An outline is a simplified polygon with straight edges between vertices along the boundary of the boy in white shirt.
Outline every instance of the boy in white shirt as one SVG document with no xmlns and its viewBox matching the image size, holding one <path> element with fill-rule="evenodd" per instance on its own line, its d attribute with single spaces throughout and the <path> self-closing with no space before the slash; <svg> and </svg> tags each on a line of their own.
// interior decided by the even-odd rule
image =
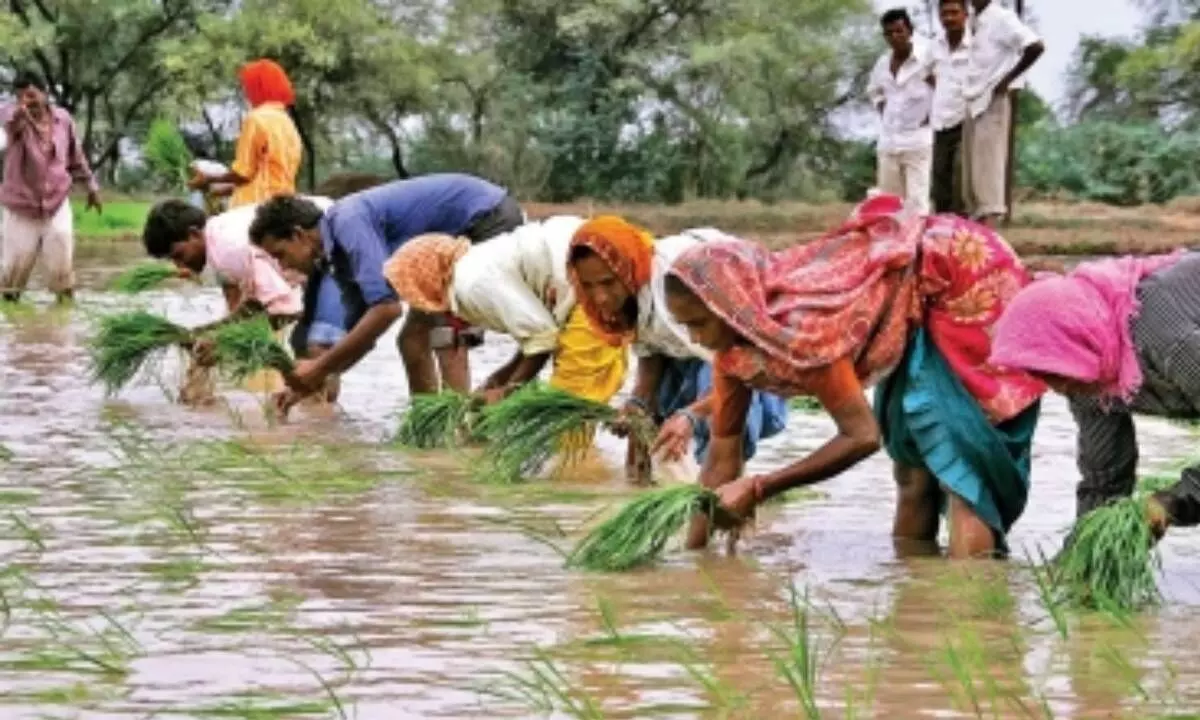
<svg viewBox="0 0 1200 720">
<path fill-rule="evenodd" d="M 1007 213 L 1006 175 L 1012 112 L 1011 90 L 1021 89 L 1024 75 L 1044 53 L 1044 42 L 1012 11 L 991 0 L 971 0 L 975 13 L 972 28 L 966 96 L 969 106 L 964 141 L 966 168 L 964 178 L 968 186 L 967 201 L 974 218 L 985 224 L 993 225 L 997 218 Z"/>
<path fill-rule="evenodd" d="M 884 36 L 892 50 L 878 60 L 870 76 L 868 97 L 881 116 L 882 127 L 878 145 L 878 190 L 903 197 L 906 203 L 922 213 L 928 213 L 933 140 L 930 116 L 933 91 L 930 60 L 927 49 L 913 43 L 913 24 L 906 10 L 896 9 L 885 12 L 881 19 Z"/>
<path fill-rule="evenodd" d="M 965 216 L 966 208 L 962 179 L 962 148 L 963 126 L 967 113 L 965 90 L 970 60 L 970 34 L 967 28 L 969 13 L 967 0 L 939 0 L 939 13 L 944 35 L 935 41 L 933 49 L 933 70 L 935 81 L 931 117 L 934 134 L 932 193 L 934 211 L 938 213 L 951 213 Z"/>
</svg>

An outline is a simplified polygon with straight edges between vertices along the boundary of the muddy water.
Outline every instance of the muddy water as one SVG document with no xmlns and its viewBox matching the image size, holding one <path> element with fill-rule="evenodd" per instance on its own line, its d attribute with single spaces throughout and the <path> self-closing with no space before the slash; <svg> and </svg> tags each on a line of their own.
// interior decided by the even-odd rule
<svg viewBox="0 0 1200 720">
<path fill-rule="evenodd" d="M 377 444 L 393 428 L 405 385 L 391 335 L 346 379 L 340 410 L 302 410 L 284 426 L 265 421 L 256 394 L 228 389 L 225 406 L 202 411 L 180 408 L 170 398 L 178 364 L 161 367 L 162 386 L 144 383 L 111 400 L 87 383 L 84 346 L 92 318 L 124 302 L 100 292 L 84 290 L 74 311 L 53 310 L 45 296 L 0 318 L 0 442 L 14 457 L 0 468 L 0 717 L 354 717 L 369 719 L 436 717 L 802 717 L 805 693 L 794 691 L 776 672 L 792 618 L 789 587 L 801 594 L 815 660 L 809 701 L 823 717 L 1150 717 L 1200 707 L 1200 588 L 1200 536 L 1179 532 L 1164 542 L 1166 607 L 1124 625 L 1100 618 L 1072 620 L 1065 639 L 1057 633 L 1022 562 L 955 566 L 898 552 L 889 537 L 893 492 L 888 461 L 879 456 L 810 494 L 767 510 L 737 555 L 675 553 L 660 568 L 614 577 L 566 573 L 550 543 L 569 545 L 554 529 L 572 530 L 623 489 L 619 476 L 620 444 L 605 437 L 597 458 L 565 482 L 509 489 L 478 486 L 466 478 L 461 457 L 398 454 Z M 1056 548 L 1073 511 L 1073 427 L 1062 401 L 1051 398 L 1039 429 L 1031 505 L 1011 539 L 1015 549 Z M 818 446 L 832 429 L 826 418 L 796 414 L 785 436 L 765 443 L 754 467 L 774 467 Z M 148 305 L 185 324 L 217 317 L 224 303 L 215 290 L 187 289 L 150 295 Z M 1196 442 L 1191 431 L 1148 420 L 1139 424 L 1146 468 L 1185 457 Z M 110 249 L 81 259 L 84 287 L 101 288 L 122 257 Z M 477 377 L 501 361 L 512 346 L 495 338 L 473 356 Z M 528 689 L 535 674 L 560 672 L 565 702 L 546 687 Z"/>
</svg>

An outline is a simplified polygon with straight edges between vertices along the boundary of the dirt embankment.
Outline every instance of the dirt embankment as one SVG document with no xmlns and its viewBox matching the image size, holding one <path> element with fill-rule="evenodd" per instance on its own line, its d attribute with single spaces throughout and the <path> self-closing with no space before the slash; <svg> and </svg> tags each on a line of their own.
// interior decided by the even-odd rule
<svg viewBox="0 0 1200 720">
<path fill-rule="evenodd" d="M 1189 204 L 1182 201 L 1168 207 L 1118 208 L 1096 204 L 1061 204 L 1039 203 L 1019 205 L 1011 226 L 1001 229 L 1002 234 L 1024 255 L 1060 255 L 1147 254 L 1200 245 L 1200 202 Z M 584 202 L 557 204 L 526 203 L 526 209 L 532 218 L 556 214 L 620 214 L 646 226 L 657 234 L 669 234 L 693 227 L 711 226 L 777 247 L 806 241 L 837 225 L 848 213 L 852 206 L 844 204 L 814 205 L 791 203 L 768 205 L 756 202 L 706 202 L 700 201 L 674 206 L 650 205 L 614 205 Z"/>
</svg>

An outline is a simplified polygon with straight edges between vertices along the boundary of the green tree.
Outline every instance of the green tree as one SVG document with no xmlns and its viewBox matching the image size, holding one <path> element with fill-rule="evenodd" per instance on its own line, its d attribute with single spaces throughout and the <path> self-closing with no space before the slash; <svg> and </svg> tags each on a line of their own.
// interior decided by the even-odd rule
<svg viewBox="0 0 1200 720">
<path fill-rule="evenodd" d="M 53 101 L 74 115 L 91 162 L 98 168 L 114 166 L 119 157 L 120 142 L 157 114 L 159 103 L 184 77 L 165 62 L 164 49 L 172 40 L 194 33 L 198 20 L 207 13 L 227 12 L 233 0 L 10 0 L 0 12 L 0 63 L 9 68 L 33 68 L 46 78 Z"/>
</svg>

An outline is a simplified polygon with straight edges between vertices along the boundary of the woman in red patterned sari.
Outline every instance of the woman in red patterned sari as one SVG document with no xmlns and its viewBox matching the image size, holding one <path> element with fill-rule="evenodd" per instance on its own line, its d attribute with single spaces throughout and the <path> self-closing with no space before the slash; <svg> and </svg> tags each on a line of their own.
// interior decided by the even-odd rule
<svg viewBox="0 0 1200 720">
<path fill-rule="evenodd" d="M 893 534 L 903 540 L 936 541 L 942 509 L 949 511 L 951 557 L 974 557 L 1006 552 L 1005 535 L 1024 509 L 1029 487 L 1030 447 L 1044 385 L 1022 372 L 1003 372 L 988 365 L 991 329 L 1009 301 L 1030 279 L 1012 249 L 987 227 L 952 216 L 923 217 L 906 211 L 897 197 L 882 194 L 861 205 L 843 226 L 814 243 L 775 253 L 748 242 L 705 244 L 678 257 L 668 276 L 668 306 L 697 342 L 715 351 L 713 444 L 700 481 L 716 489 L 733 516 L 745 518 L 764 500 L 793 488 L 825 481 L 885 447 L 895 462 L 898 499 Z M 773 473 L 741 478 L 740 429 L 751 390 L 817 397 L 838 425 L 838 435 L 810 455 Z M 710 530 L 699 520 L 693 528 L 692 546 L 703 546 Z M 864 387 L 877 385 L 874 411 L 864 396 Z"/>
</svg>

